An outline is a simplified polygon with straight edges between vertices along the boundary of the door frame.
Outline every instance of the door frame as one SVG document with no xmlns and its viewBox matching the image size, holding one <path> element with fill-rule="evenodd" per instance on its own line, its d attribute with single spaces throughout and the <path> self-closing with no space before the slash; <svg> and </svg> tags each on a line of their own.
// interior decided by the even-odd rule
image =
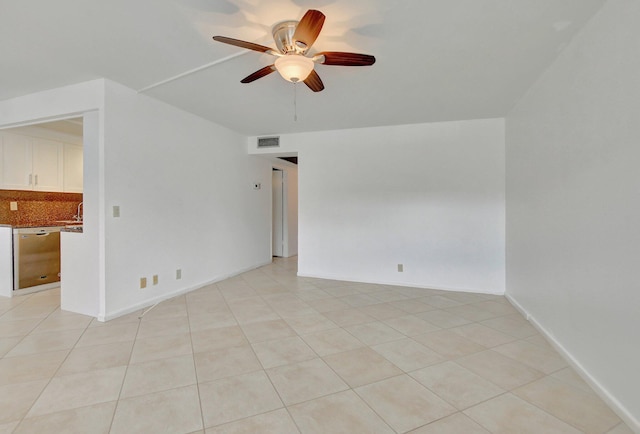
<svg viewBox="0 0 640 434">
<path fill-rule="evenodd" d="M 271 204 L 272 211 L 271 234 L 271 247 L 272 257 L 286 257 L 287 250 L 287 233 L 288 226 L 287 211 L 287 186 L 285 185 L 286 171 L 273 166 L 272 171 L 271 195 L 272 199 Z M 281 177 L 279 192 L 276 182 L 276 174 Z M 279 214 L 277 209 L 278 205 L 277 194 L 280 194 L 279 203 L 280 207 Z M 280 233 L 280 238 L 278 239 L 278 233 Z M 277 244 L 280 244 L 279 249 Z"/>
<path fill-rule="evenodd" d="M 299 169 L 297 165 L 281 160 L 277 160 L 271 157 L 272 163 L 272 169 L 280 170 L 283 174 L 283 257 L 286 258 L 298 255 L 298 209 L 297 205 L 298 197 L 298 185 L 297 176 Z M 270 184 L 272 204 L 271 212 L 273 217 L 273 186 Z M 271 243 L 273 243 L 273 221 L 272 219 L 271 228 L 272 234 Z M 295 202 L 290 201 L 292 194 L 295 194 Z M 296 175 L 292 179 L 290 175 L 293 170 Z M 292 207 L 295 207 L 295 216 L 293 213 Z M 271 249 L 272 255 L 274 250 L 272 244 Z"/>
</svg>

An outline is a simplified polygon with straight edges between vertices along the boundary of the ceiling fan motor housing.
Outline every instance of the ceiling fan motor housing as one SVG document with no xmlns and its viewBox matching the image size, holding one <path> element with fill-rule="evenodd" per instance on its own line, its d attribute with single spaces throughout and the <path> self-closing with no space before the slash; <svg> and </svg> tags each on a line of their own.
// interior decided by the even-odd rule
<svg viewBox="0 0 640 434">
<path fill-rule="evenodd" d="M 304 55 L 308 49 L 307 45 L 300 41 L 295 41 L 293 37 L 299 22 L 294 20 L 290 20 L 286 21 L 283 21 L 274 25 L 272 31 L 273 37 L 278 50 L 284 54 L 300 54 Z"/>
</svg>

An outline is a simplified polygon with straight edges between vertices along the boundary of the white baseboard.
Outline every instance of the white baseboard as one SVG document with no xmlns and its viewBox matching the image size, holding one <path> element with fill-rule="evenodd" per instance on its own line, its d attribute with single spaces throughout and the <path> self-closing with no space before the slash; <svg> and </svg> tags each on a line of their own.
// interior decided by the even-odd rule
<svg viewBox="0 0 640 434">
<path fill-rule="evenodd" d="M 572 354 L 510 294 L 505 294 L 505 296 L 514 307 L 539 331 L 552 346 L 567 362 L 578 374 L 613 411 L 636 433 L 640 433 L 640 422 L 628 410 L 625 406 L 621 403 L 598 381 L 594 378 Z"/>
<path fill-rule="evenodd" d="M 211 280 L 188 287 L 182 288 L 176 290 L 126 307 L 115 311 L 106 313 L 104 316 L 100 315 L 96 318 L 101 322 L 105 322 L 136 311 L 151 307 L 163 301 L 185 294 L 204 287 L 227 279 L 238 275 L 261 267 L 270 264 L 271 260 L 240 269 L 233 272 L 217 276 Z"/>
<path fill-rule="evenodd" d="M 487 291 L 482 289 L 474 288 L 445 287 L 436 285 L 421 285 L 398 281 L 394 281 L 376 280 L 376 281 L 357 278 L 348 276 L 324 274 L 310 274 L 297 272 L 298 277 L 304 277 L 322 279 L 336 280 L 350 282 L 387 285 L 408 287 L 422 289 L 430 289 L 455 292 L 462 292 L 493 295 L 504 295 L 504 292 Z"/>
</svg>

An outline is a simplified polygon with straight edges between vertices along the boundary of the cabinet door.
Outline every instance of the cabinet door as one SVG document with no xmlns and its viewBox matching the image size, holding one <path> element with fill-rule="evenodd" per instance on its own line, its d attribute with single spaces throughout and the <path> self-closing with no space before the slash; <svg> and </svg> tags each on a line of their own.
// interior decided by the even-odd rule
<svg viewBox="0 0 640 434">
<path fill-rule="evenodd" d="M 64 192 L 83 193 L 83 150 L 82 146 L 64 143 Z"/>
<path fill-rule="evenodd" d="M 33 189 L 39 191 L 63 192 L 63 147 L 62 143 L 44 139 L 34 138 L 32 143 L 33 179 Z"/>
<path fill-rule="evenodd" d="M 1 188 L 9 190 L 31 190 L 33 178 L 32 175 L 32 159 L 30 139 L 24 136 L 14 134 L 6 132 L 1 132 L 3 145 L 2 148 L 2 164 L 0 184 Z"/>
</svg>

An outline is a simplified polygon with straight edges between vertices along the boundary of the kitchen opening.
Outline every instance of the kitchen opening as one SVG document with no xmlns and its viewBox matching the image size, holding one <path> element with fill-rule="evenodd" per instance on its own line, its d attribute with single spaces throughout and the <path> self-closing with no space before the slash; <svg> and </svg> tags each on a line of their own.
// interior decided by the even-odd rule
<svg viewBox="0 0 640 434">
<path fill-rule="evenodd" d="M 83 117 L 76 117 L 67 119 L 14 128 L 0 130 L 0 229 L 4 235 L 0 236 L 0 269 L 11 273 L 11 283 L 6 283 L 10 288 L 1 295 L 13 296 L 48 290 L 59 292 L 61 284 L 61 232 L 82 233 L 84 214 L 83 187 Z"/>
</svg>

